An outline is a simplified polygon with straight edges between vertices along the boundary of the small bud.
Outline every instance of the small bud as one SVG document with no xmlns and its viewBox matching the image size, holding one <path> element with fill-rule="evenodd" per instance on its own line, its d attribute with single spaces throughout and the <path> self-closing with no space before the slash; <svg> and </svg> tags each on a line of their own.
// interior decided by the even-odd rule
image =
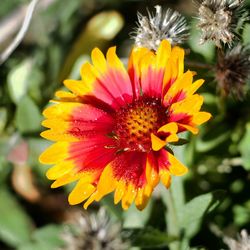
<svg viewBox="0 0 250 250">
<path fill-rule="evenodd" d="M 189 29 L 186 22 L 185 18 L 178 12 L 171 9 L 167 9 L 163 11 L 160 5 L 155 6 L 156 14 L 154 15 L 148 11 L 148 17 L 142 15 L 142 14 L 138 13 L 138 20 L 137 27 L 131 36 L 135 41 L 135 45 L 140 46 L 146 47 L 153 50 L 157 50 L 158 47 L 161 41 L 165 39 L 169 40 L 172 45 L 180 44 L 187 40 L 189 35 Z"/>
<path fill-rule="evenodd" d="M 202 32 L 201 39 L 201 44 L 209 40 L 213 41 L 217 47 L 221 47 L 221 43 L 231 45 L 234 39 L 237 38 L 237 28 L 243 24 L 248 18 L 248 14 L 243 8 L 243 4 L 244 0 L 196 0 L 196 4 L 198 5 L 198 28 L 200 28 Z"/>
<path fill-rule="evenodd" d="M 218 82 L 218 86 L 222 95 L 227 96 L 230 94 L 234 96 L 239 99 L 242 99 L 244 96 L 245 88 L 247 80 L 250 79 L 250 47 L 244 47 L 240 44 L 233 48 L 234 49 L 229 50 L 225 53 L 223 52 L 219 53 L 216 68 L 216 79 Z"/>
</svg>

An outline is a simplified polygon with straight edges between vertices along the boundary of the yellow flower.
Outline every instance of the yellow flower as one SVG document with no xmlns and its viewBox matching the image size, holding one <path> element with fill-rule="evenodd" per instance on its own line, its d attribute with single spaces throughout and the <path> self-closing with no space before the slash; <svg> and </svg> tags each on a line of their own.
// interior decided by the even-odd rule
<svg viewBox="0 0 250 250">
<path fill-rule="evenodd" d="M 86 62 L 81 69 L 81 80 L 67 80 L 63 83 L 71 92 L 57 91 L 56 95 L 59 100 L 45 110 L 43 125 L 50 129 L 40 134 L 45 138 L 56 142 L 39 157 L 42 163 L 55 165 L 47 171 L 47 177 L 54 181 L 52 189 L 76 181 L 78 181 L 69 196 L 69 203 L 73 205 L 85 201 L 84 208 L 88 207 L 93 201 L 99 201 L 104 196 L 114 191 L 114 200 L 115 204 L 121 201 L 123 209 L 128 209 L 134 200 L 137 209 L 144 209 L 156 185 L 161 181 L 168 189 L 171 181 L 171 175 L 181 176 L 187 172 L 187 168 L 164 148 L 170 143 L 177 142 L 179 133 L 188 130 L 195 134 L 199 133 L 197 126 L 205 122 L 212 116 L 208 112 L 199 112 L 203 101 L 202 96 L 194 93 L 203 84 L 203 80 L 193 81 L 193 74 L 190 70 L 184 73 L 184 50 L 178 47 L 171 48 L 169 41 L 163 40 L 155 53 L 144 47 L 135 47 L 132 51 L 130 56 L 127 70 L 116 55 L 115 46 L 109 49 L 105 58 L 101 51 L 96 48 L 92 51 L 92 64 Z"/>
</svg>

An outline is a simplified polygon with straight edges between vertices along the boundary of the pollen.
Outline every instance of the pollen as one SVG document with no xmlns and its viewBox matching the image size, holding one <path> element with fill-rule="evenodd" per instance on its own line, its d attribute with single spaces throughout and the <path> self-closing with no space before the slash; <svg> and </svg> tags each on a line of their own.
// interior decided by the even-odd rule
<svg viewBox="0 0 250 250">
<path fill-rule="evenodd" d="M 116 112 L 116 124 L 114 134 L 115 134 L 120 151 L 134 151 L 149 152 L 151 149 L 151 133 L 156 133 L 159 128 L 166 123 L 167 116 L 166 112 L 166 108 L 162 107 L 159 99 L 141 99 L 125 106 Z"/>
</svg>

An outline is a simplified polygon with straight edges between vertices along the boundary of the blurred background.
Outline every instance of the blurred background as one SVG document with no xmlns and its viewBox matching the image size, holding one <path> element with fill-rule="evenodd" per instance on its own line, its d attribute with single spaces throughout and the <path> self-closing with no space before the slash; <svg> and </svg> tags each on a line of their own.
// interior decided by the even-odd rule
<svg viewBox="0 0 250 250">
<path fill-rule="evenodd" d="M 212 43 L 199 44 L 200 32 L 197 28 L 197 11 L 191 0 L 170 1 L 114 0 L 39 0 L 36 4 L 32 19 L 25 37 L 17 48 L 0 67 L 0 227 L 0 250 L 16 249 L 21 250 L 90 249 L 228 249 L 226 238 L 236 238 L 242 229 L 250 229 L 250 198 L 249 194 L 250 174 L 250 102 L 247 82 L 245 97 L 241 100 L 231 97 L 221 97 L 219 87 L 215 79 L 216 49 Z M 90 52 L 97 45 L 104 53 L 108 47 L 113 45 L 117 46 L 117 53 L 125 61 L 134 42 L 130 37 L 136 26 L 138 11 L 146 16 L 148 10 L 153 13 L 157 4 L 175 9 L 185 16 L 191 28 L 189 41 L 183 45 L 187 53 L 186 69 L 197 71 L 199 78 L 203 78 L 207 81 L 199 92 L 205 97 L 203 109 L 212 113 L 213 117 L 197 136 L 186 135 L 189 143 L 174 150 L 178 156 L 190 169 L 189 174 L 180 180 L 174 180 L 172 188 L 176 198 L 175 205 L 179 218 L 188 218 L 179 221 L 179 229 L 184 235 L 178 248 L 170 243 L 176 239 L 169 234 L 169 224 L 173 223 L 166 208 L 167 198 L 167 191 L 160 187 L 156 189 L 148 207 L 141 212 L 132 207 L 124 213 L 119 206 L 113 206 L 112 195 L 105 198 L 101 203 L 92 205 L 85 213 L 81 206 L 68 206 L 67 195 L 73 186 L 50 190 L 50 181 L 46 179 L 45 173 L 49 166 L 41 165 L 38 161 L 39 154 L 51 144 L 39 136 L 41 131 L 42 111 L 53 97 L 55 90 L 63 88 L 62 81 L 67 78 L 78 79 L 80 65 L 90 59 Z M 20 29 L 28 8 L 29 0 L 0 0 L 0 55 L 4 53 Z M 243 45 L 250 42 L 250 24 L 246 23 L 241 33 Z M 246 8 L 250 9 L 250 0 L 245 1 Z"/>
</svg>

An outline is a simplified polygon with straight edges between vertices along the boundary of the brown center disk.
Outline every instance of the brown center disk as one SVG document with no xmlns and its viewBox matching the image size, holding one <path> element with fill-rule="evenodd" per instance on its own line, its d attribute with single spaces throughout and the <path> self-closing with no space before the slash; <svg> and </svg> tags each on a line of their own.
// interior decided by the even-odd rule
<svg viewBox="0 0 250 250">
<path fill-rule="evenodd" d="M 166 109 L 161 105 L 161 101 L 159 99 L 147 98 L 142 98 L 124 107 L 117 111 L 116 116 L 116 124 L 114 134 L 117 140 L 118 144 L 118 148 L 122 151 L 132 151 L 149 152 L 151 149 L 151 133 L 156 133 L 159 128 L 165 124 L 167 120 Z"/>
</svg>

